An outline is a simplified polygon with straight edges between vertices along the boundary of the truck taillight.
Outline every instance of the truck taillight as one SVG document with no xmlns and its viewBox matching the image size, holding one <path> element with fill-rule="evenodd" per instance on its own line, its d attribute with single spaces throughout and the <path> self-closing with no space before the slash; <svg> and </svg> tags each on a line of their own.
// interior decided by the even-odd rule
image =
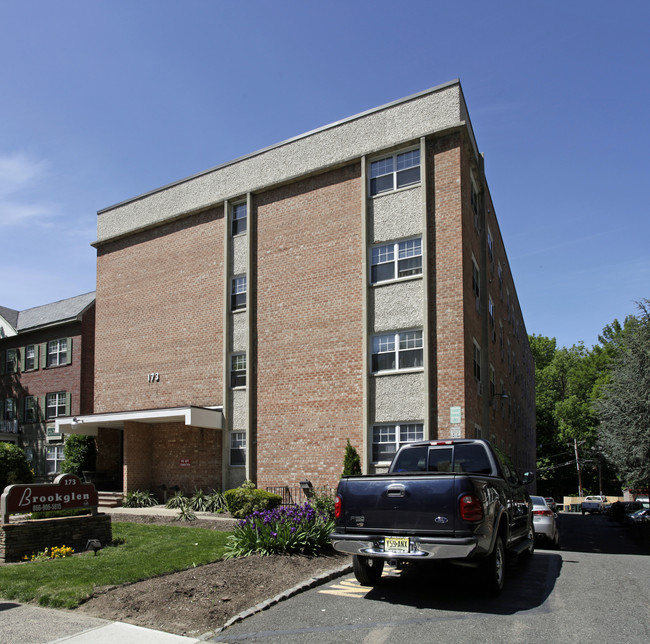
<svg viewBox="0 0 650 644">
<path fill-rule="evenodd" d="M 337 495 L 335 499 L 334 514 L 337 519 L 341 517 L 342 502 L 341 497 Z"/>
<path fill-rule="evenodd" d="M 468 521 L 479 521 L 483 519 L 484 515 L 483 508 L 480 499 L 473 495 L 465 495 L 461 497 L 459 506 L 461 519 Z"/>
</svg>

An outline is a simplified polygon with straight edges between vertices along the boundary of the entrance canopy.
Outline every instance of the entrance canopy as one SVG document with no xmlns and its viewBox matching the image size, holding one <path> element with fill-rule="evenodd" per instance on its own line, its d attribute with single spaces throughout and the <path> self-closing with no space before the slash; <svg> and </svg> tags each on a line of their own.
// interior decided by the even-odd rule
<svg viewBox="0 0 650 644">
<path fill-rule="evenodd" d="M 124 422 L 137 422 L 149 424 L 180 422 L 193 427 L 218 430 L 223 428 L 223 415 L 221 407 L 210 408 L 189 406 L 175 408 L 119 412 L 59 418 L 56 419 L 56 432 L 68 434 L 79 434 L 96 436 L 99 428 L 105 428 L 124 429 Z"/>
</svg>

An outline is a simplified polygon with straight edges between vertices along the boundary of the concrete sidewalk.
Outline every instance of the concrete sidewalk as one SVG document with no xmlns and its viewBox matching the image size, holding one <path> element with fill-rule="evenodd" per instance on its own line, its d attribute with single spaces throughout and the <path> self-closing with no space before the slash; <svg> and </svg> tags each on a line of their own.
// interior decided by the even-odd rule
<svg viewBox="0 0 650 644">
<path fill-rule="evenodd" d="M 76 613 L 74 611 L 43 608 L 6 601 L 0 601 L 0 644 L 52 644 L 56 642 L 63 642 L 73 644 L 153 644 L 193 644 L 202 640 L 190 638 L 145 628 L 121 622 L 113 622 Z"/>
</svg>

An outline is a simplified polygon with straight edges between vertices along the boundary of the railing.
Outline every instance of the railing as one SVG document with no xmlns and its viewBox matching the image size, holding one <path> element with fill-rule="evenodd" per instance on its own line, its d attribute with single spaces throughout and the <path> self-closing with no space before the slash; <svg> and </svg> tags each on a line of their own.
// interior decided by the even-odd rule
<svg viewBox="0 0 650 644">
<path fill-rule="evenodd" d="M 303 505 L 308 499 L 303 490 L 300 486 L 267 486 L 264 490 L 278 495 L 282 497 L 282 506 L 297 505 Z M 334 496 L 336 490 L 333 488 L 328 488 L 314 488 L 313 490 L 317 495 L 325 494 L 330 496 Z"/>
<path fill-rule="evenodd" d="M 0 432 L 18 434 L 18 420 L 0 420 Z"/>
</svg>

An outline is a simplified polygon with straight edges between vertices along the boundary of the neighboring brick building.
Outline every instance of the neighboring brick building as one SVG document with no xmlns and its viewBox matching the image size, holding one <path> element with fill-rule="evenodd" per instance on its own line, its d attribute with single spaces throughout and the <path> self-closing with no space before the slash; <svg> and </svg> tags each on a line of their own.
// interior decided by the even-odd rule
<svg viewBox="0 0 650 644">
<path fill-rule="evenodd" d="M 0 307 L 0 401 L 2 409 L 0 424 L 0 441 L 14 442 L 24 449 L 38 480 L 50 480 L 59 472 L 63 454 L 64 435 L 56 428 L 56 418 L 93 413 L 93 383 L 95 328 L 95 292 L 22 311 Z"/>
<path fill-rule="evenodd" d="M 124 489 L 166 486 L 228 488 L 252 478 L 259 486 L 294 485 L 307 478 L 317 486 L 335 484 L 341 472 L 347 439 L 359 449 L 365 472 L 382 471 L 400 443 L 420 438 L 487 437 L 504 449 L 523 470 L 533 468 L 535 448 L 534 368 L 522 315 L 459 81 L 454 81 L 297 137 L 98 212 L 97 331 L 95 382 L 95 415 L 77 419 L 76 430 L 97 433 L 100 444 L 109 439 L 116 449 L 123 432 Z"/>
</svg>

